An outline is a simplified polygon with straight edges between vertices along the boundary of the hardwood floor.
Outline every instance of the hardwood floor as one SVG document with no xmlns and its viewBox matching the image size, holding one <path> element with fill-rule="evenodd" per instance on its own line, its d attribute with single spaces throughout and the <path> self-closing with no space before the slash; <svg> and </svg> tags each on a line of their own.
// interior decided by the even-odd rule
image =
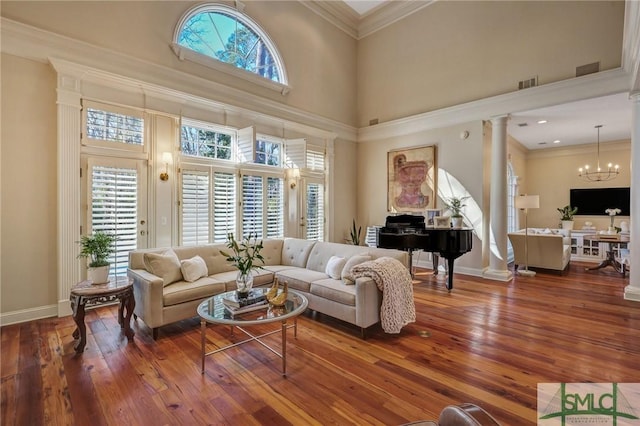
<svg viewBox="0 0 640 426">
<path fill-rule="evenodd" d="M 640 382 L 640 303 L 623 300 L 623 291 L 629 280 L 609 269 L 585 273 L 584 264 L 574 263 L 566 276 L 540 273 L 534 278 L 516 277 L 512 282 L 502 283 L 456 274 L 452 294 L 429 271 L 418 271 L 414 286 L 418 322 L 406 326 L 399 335 L 387 335 L 374 326 L 367 340 L 360 340 L 358 330 L 325 316 L 306 314 L 299 319 L 298 339 L 288 336 L 288 377 L 280 376 L 281 360 L 255 342 L 207 357 L 205 375 L 200 373 L 200 330 L 197 318 L 161 328 L 159 340 L 153 341 L 146 326 L 139 320 L 133 324 L 136 336 L 130 345 L 117 326 L 117 307 L 103 307 L 87 312 L 87 348 L 80 356 L 73 351 L 74 323 L 70 316 L 1 327 L 2 425 L 100 425 L 227 424 L 240 425 L 367 424 L 392 425 L 419 419 L 434 419 L 445 405 L 471 401 L 482 406 L 506 426 L 536 424 L 536 384 L 543 382 Z M 227 327 L 208 326 L 208 351 L 230 339 Z M 268 337 L 277 345 L 277 335 Z"/>
</svg>

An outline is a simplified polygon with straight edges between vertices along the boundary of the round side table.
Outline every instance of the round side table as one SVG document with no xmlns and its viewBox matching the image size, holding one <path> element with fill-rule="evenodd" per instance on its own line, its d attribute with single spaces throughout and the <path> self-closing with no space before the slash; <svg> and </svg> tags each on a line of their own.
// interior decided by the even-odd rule
<svg viewBox="0 0 640 426">
<path fill-rule="evenodd" d="M 133 280 L 127 277 L 118 277 L 111 279 L 108 283 L 100 284 L 94 284 L 89 280 L 83 281 L 73 286 L 70 292 L 70 301 L 73 314 L 73 318 L 77 326 L 76 330 L 73 333 L 73 337 L 79 340 L 75 347 L 76 354 L 83 352 L 86 344 L 86 326 L 84 322 L 85 314 L 85 307 L 119 300 L 118 321 L 129 341 L 133 339 L 134 333 L 130 326 L 130 320 L 135 307 L 135 301 L 133 293 Z"/>
</svg>

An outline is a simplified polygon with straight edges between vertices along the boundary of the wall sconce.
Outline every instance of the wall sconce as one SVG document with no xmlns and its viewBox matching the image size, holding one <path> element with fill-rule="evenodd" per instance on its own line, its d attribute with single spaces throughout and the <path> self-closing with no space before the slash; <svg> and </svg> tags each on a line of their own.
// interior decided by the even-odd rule
<svg viewBox="0 0 640 426">
<path fill-rule="evenodd" d="M 171 165 L 173 160 L 172 158 L 172 154 L 169 152 L 163 152 L 162 157 L 162 161 L 165 165 L 165 170 L 164 172 L 160 174 L 160 180 L 165 181 L 169 179 L 168 171 L 168 167 L 170 163 Z"/>
<path fill-rule="evenodd" d="M 296 167 L 293 168 L 288 170 L 289 177 L 290 181 L 290 187 L 291 189 L 295 189 L 297 185 L 297 181 L 300 177 L 300 169 Z"/>
</svg>

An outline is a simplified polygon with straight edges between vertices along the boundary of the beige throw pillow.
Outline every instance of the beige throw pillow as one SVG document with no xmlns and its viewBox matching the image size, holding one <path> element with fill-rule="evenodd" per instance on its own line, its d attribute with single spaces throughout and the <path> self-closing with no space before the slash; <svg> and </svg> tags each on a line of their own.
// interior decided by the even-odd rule
<svg viewBox="0 0 640 426">
<path fill-rule="evenodd" d="M 351 273 L 351 269 L 356 265 L 372 260 L 372 257 L 368 255 L 357 255 L 353 256 L 347 260 L 341 273 L 341 276 L 344 284 L 351 285 L 355 284 L 355 280 Z"/>
<path fill-rule="evenodd" d="M 180 262 L 177 256 L 173 250 L 170 249 L 161 254 L 153 253 L 144 253 L 144 262 L 147 271 L 163 279 L 163 286 L 166 286 L 170 284 L 183 279 Z"/>
<path fill-rule="evenodd" d="M 341 272 L 343 269 L 346 262 L 346 258 L 336 256 L 332 256 L 327 263 L 325 273 L 334 279 L 341 279 Z"/>
<path fill-rule="evenodd" d="M 189 282 L 193 282 L 199 279 L 208 275 L 208 271 L 207 266 L 203 258 L 197 255 L 192 258 L 181 261 L 181 271 L 185 281 Z"/>
</svg>

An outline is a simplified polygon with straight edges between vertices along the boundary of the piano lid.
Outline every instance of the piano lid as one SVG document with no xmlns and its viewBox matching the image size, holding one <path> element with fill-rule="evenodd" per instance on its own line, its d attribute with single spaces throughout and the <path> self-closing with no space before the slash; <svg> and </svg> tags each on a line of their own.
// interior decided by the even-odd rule
<svg viewBox="0 0 640 426">
<path fill-rule="evenodd" d="M 397 215 L 387 216 L 385 226 L 385 228 L 396 228 L 403 229 L 401 228 L 421 229 L 425 229 L 425 217 L 421 215 L 400 214 L 402 215 Z"/>
</svg>

